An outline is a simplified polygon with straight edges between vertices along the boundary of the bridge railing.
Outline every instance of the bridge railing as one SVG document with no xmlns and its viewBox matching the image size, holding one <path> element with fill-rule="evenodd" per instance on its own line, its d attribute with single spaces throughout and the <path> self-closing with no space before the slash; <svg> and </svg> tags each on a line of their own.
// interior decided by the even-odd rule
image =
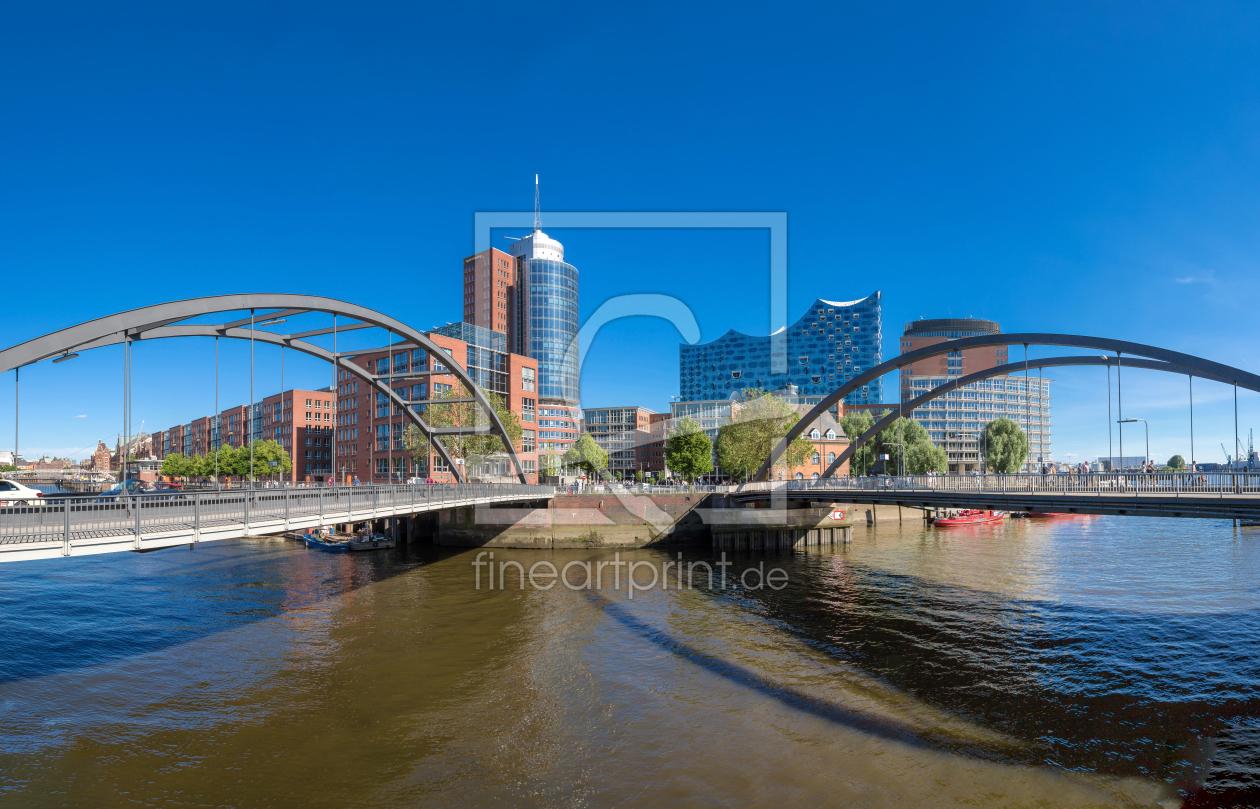
<svg viewBox="0 0 1260 809">
<path fill-rule="evenodd" d="M 1176 496 L 1182 494 L 1260 494 L 1260 472 L 1251 471 L 1227 472 L 1151 473 L 1129 472 L 1078 474 L 1023 474 L 876 476 L 810 480 L 793 480 L 765 484 L 770 489 L 781 488 L 791 491 L 807 490 L 832 492 L 893 491 L 1015 493 L 1050 494 L 1147 495 Z"/>
<path fill-rule="evenodd" d="M 476 500 L 523 500 L 549 498 L 555 493 L 552 486 L 512 484 L 414 485 L 397 484 L 345 487 L 236 489 L 212 491 L 146 493 L 135 495 L 117 494 L 45 496 L 31 501 L 0 501 L 0 544 L 27 543 L 115 536 L 209 529 L 293 520 L 328 517 L 330 521 L 354 514 L 358 519 L 381 512 L 391 513 L 406 509 L 429 510 Z"/>
</svg>

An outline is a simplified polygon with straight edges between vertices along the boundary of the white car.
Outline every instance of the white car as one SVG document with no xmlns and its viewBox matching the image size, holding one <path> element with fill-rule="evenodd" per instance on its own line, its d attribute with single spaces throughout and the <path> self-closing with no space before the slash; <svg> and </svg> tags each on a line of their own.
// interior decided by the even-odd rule
<svg viewBox="0 0 1260 809">
<path fill-rule="evenodd" d="M 10 480 L 0 480 L 0 506 L 34 505 L 43 497 L 43 493 L 32 489 Z"/>
</svg>

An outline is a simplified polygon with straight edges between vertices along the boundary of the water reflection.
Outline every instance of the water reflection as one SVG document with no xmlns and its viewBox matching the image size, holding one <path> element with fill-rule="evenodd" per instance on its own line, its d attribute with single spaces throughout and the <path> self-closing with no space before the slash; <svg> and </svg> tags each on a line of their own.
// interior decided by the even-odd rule
<svg viewBox="0 0 1260 809">
<path fill-rule="evenodd" d="M 776 557 L 792 578 L 784 591 L 723 589 L 582 592 L 473 589 L 472 553 L 427 548 L 355 555 L 322 555 L 279 540 L 204 545 L 195 550 L 4 566 L 0 575 L 0 797 L 31 805 L 189 802 L 222 805 L 413 805 L 436 802 L 529 804 L 842 803 L 857 805 L 1152 805 L 1209 782 L 1199 800 L 1244 803 L 1254 759 L 1258 621 L 1257 556 L 1251 539 L 1218 522 L 1105 519 L 1010 524 L 949 534 L 911 522 L 859 529 L 846 549 Z M 604 552 L 496 551 L 499 561 L 606 559 Z M 635 551 L 631 558 L 660 561 L 657 551 Z"/>
</svg>

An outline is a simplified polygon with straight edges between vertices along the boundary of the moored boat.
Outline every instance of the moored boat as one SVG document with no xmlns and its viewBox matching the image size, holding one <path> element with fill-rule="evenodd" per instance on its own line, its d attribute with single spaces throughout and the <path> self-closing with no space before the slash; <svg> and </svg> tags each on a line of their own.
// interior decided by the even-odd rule
<svg viewBox="0 0 1260 809">
<path fill-rule="evenodd" d="M 935 525 L 944 527 L 983 524 L 1001 521 L 1005 515 L 1001 512 L 967 509 L 954 512 L 952 516 L 944 518 L 938 518 L 934 521 Z"/>
</svg>

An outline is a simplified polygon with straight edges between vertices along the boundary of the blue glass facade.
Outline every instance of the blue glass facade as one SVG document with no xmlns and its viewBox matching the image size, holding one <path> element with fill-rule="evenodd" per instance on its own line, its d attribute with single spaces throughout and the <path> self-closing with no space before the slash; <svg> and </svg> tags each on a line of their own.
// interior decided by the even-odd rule
<svg viewBox="0 0 1260 809">
<path fill-rule="evenodd" d="M 528 293 L 524 301 L 528 313 L 527 326 L 527 355 L 538 361 L 538 395 L 543 400 L 559 400 L 576 405 L 579 401 L 577 344 L 578 324 L 578 270 L 573 266 L 561 260 L 530 258 L 526 274 Z"/>
<path fill-rule="evenodd" d="M 848 380 L 882 362 L 881 293 L 877 291 L 865 299 L 847 302 L 817 300 L 799 320 L 786 329 L 786 373 L 771 374 L 771 337 L 746 335 L 732 330 L 710 343 L 680 346 L 680 397 L 683 402 L 721 399 L 748 388 L 778 389 L 793 384 L 806 403 L 815 403 Z M 847 405 L 883 402 L 882 380 L 876 379 L 846 397 Z"/>
</svg>

